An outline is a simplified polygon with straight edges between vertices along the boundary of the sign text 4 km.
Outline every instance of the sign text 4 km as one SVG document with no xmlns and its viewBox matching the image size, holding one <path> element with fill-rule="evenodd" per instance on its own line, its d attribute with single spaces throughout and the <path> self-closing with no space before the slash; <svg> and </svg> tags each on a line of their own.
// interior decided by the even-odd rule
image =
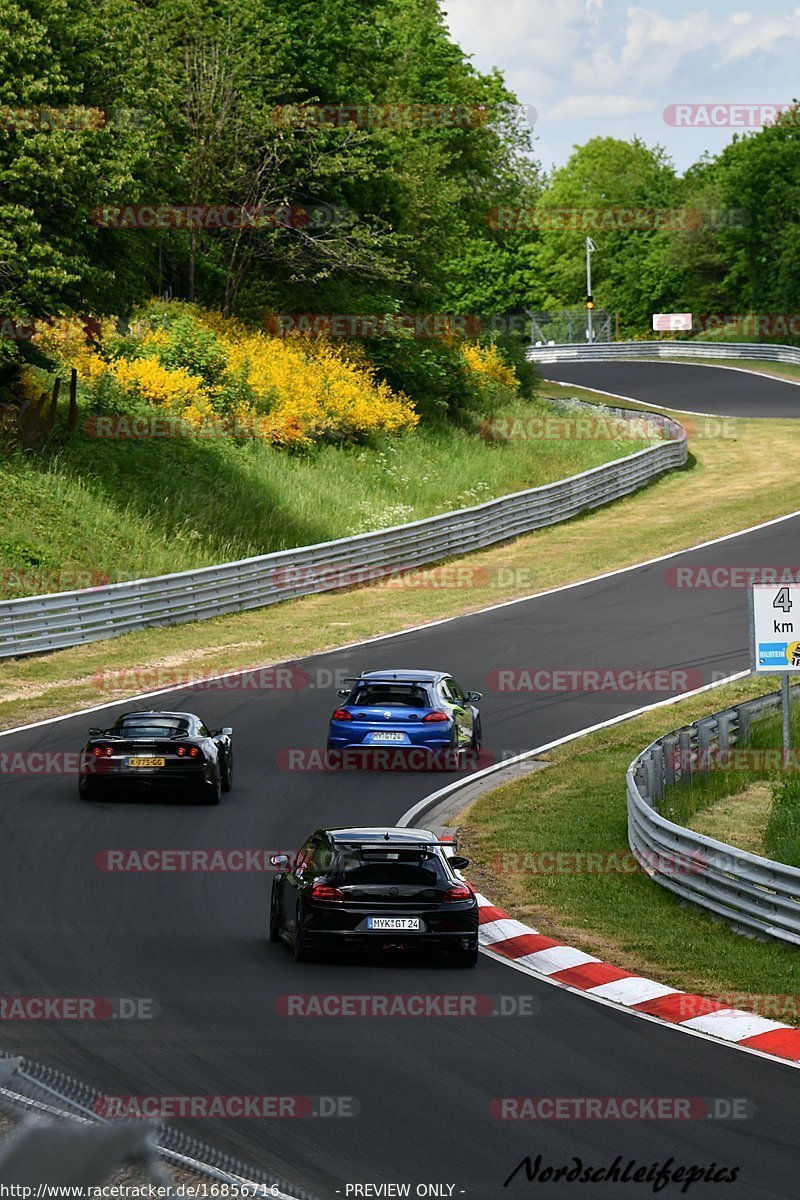
<svg viewBox="0 0 800 1200">
<path fill-rule="evenodd" d="M 800 671 L 800 587 L 762 584 L 752 586 L 752 615 L 751 626 L 752 666 L 755 673 L 773 674 Z"/>
</svg>

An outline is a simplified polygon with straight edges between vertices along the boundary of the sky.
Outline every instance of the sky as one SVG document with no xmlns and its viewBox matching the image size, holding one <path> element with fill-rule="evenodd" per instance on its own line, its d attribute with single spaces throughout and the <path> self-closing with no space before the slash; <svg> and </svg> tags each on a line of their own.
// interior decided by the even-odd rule
<svg viewBox="0 0 800 1200">
<path fill-rule="evenodd" d="M 800 92 L 800 6 L 773 3 L 764 9 L 716 0 L 673 0 L 668 6 L 626 3 L 622 0 L 442 0 L 451 34 L 480 71 L 498 67 L 521 104 L 535 108 L 534 154 L 546 170 L 565 164 L 573 147 L 595 136 L 640 137 L 649 145 L 663 145 L 681 174 L 707 151 L 715 153 L 731 140 L 735 129 L 726 122 L 738 122 L 738 131 L 770 114 L 730 106 L 788 105 Z M 665 118 L 664 110 L 673 105 L 682 105 Z M 705 112 L 686 106 L 709 105 Z"/>
</svg>

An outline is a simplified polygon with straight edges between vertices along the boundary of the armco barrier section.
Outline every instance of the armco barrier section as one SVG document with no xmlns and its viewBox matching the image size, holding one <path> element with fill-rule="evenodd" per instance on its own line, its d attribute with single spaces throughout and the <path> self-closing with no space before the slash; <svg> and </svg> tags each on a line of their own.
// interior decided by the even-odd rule
<svg viewBox="0 0 800 1200">
<path fill-rule="evenodd" d="M 525 352 L 529 361 L 543 363 L 590 361 L 673 358 L 702 359 L 754 359 L 800 365 L 800 349 L 790 346 L 774 346 L 757 343 L 704 342 L 693 340 L 645 340 L 632 342 L 583 344 L 578 343 L 532 346 Z"/>
<path fill-rule="evenodd" d="M 406 524 L 324 543 L 282 551 L 212 567 L 98 587 L 0 602 L 0 659 L 50 651 L 150 627 L 187 622 L 256 608 L 297 597 L 357 585 L 492 545 L 565 520 L 634 492 L 670 469 L 681 467 L 687 462 L 686 433 L 681 425 L 658 414 L 636 413 L 638 419 L 646 418 L 661 441 L 643 450 L 560 481 L 508 495 L 483 504 Z M 630 419 L 629 410 L 601 407 L 599 412 Z M 597 414 L 597 405 L 585 407 Z"/>
<path fill-rule="evenodd" d="M 754 855 L 678 825 L 662 817 L 657 810 L 666 786 L 677 784 L 691 786 L 693 775 L 706 773 L 739 741 L 747 741 L 753 720 L 780 711 L 780 692 L 747 701 L 659 738 L 635 759 L 627 773 L 628 840 L 634 855 L 653 880 L 682 898 L 734 926 L 738 931 L 800 945 L 800 869 Z"/>
</svg>

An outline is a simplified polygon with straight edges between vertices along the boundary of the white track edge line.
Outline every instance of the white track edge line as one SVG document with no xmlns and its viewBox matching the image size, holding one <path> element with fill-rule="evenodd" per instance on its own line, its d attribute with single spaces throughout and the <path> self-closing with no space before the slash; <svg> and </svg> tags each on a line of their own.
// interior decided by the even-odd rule
<svg viewBox="0 0 800 1200">
<path fill-rule="evenodd" d="M 501 764 L 494 765 L 438 790 L 413 806 L 396 822 L 399 827 L 407 827 L 416 814 L 433 805 L 439 799 L 469 785 L 474 780 L 494 773 L 509 765 L 603 729 L 623 722 L 650 711 L 677 703 L 682 699 L 691 697 L 750 675 L 750 671 L 746 670 L 680 695 L 666 699 L 586 728 L 523 753 Z M 490 946 L 479 946 L 480 952 L 500 963 L 513 968 L 534 978 L 612 1008 L 681 1032 L 754 1055 L 772 1062 L 797 1068 L 800 1063 L 725 1039 L 666 1020 L 551 978 L 492 950 Z M 686 995 L 685 989 L 675 989 Z"/>
</svg>

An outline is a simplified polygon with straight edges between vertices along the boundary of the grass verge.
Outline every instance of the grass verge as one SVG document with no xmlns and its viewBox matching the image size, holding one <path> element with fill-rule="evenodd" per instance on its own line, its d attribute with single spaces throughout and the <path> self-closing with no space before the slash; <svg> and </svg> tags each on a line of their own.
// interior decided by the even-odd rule
<svg viewBox="0 0 800 1200">
<path fill-rule="evenodd" d="M 461 828 L 460 848 L 471 860 L 470 877 L 495 902 L 526 923 L 608 961 L 680 989 L 714 995 L 736 995 L 737 1006 L 764 1011 L 764 994 L 785 999 L 782 1012 L 773 1019 L 800 1024 L 797 950 L 775 943 L 761 943 L 739 935 L 700 912 L 681 905 L 673 894 L 653 883 L 632 861 L 627 841 L 625 773 L 633 758 L 657 736 L 749 697 L 775 689 L 778 680 L 748 678 L 654 711 L 560 747 L 544 756 L 553 766 L 504 785 L 478 799 L 456 819 Z M 537 873 L 535 855 L 559 851 L 601 854 L 606 870 L 577 870 L 568 859 L 561 873 Z"/>
<path fill-rule="evenodd" d="M 190 569 L 339 538 L 420 519 L 563 478 L 646 447 L 647 440 L 539 441 L 534 447 L 522 441 L 493 440 L 451 425 L 426 426 L 401 435 L 376 437 L 363 446 L 321 445 L 293 453 L 258 440 L 239 442 L 227 437 L 99 438 L 82 433 L 85 409 L 75 435 L 57 435 L 37 453 L 19 452 L 5 459 L 0 474 L 0 508 L 4 512 L 0 539 L 0 597 L 35 595 Z M 538 399 L 507 402 L 494 417 L 521 424 L 556 411 L 547 402 Z"/>
</svg>

